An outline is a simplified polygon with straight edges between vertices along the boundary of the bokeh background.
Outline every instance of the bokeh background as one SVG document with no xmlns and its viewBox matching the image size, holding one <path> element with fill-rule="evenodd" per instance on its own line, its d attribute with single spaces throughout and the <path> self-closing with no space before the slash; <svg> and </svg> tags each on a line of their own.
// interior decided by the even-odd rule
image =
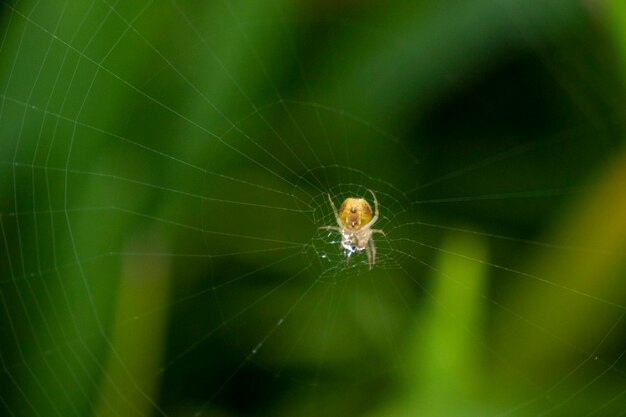
<svg viewBox="0 0 626 417">
<path fill-rule="evenodd" d="M 624 147 L 626 59 L 626 3 L 618 0 L 320 1 L 0 0 L 0 414 L 17 416 L 626 416 L 626 151 Z M 318 228 L 335 222 L 326 193 L 338 204 L 349 196 L 369 197 L 372 189 L 380 203 L 377 265 L 369 272 L 364 253 L 347 258 L 338 248 L 338 235 Z"/>
</svg>

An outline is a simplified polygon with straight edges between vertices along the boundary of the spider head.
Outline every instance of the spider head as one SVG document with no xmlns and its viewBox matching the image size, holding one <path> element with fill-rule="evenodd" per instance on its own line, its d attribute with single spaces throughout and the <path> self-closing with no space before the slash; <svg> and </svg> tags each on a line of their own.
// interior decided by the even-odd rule
<svg viewBox="0 0 626 417">
<path fill-rule="evenodd" d="M 369 223 L 372 218 L 372 210 L 369 204 L 365 199 L 357 198 L 347 198 L 342 204 L 338 213 L 341 221 L 344 227 L 349 230 L 358 230 L 368 223 Z"/>
</svg>

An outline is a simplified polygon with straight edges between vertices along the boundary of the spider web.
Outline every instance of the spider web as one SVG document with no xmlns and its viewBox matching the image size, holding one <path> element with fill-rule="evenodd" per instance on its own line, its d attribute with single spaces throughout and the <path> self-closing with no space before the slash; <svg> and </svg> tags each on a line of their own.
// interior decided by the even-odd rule
<svg viewBox="0 0 626 417">
<path fill-rule="evenodd" d="M 11 416 L 260 415 L 486 415 L 491 416 L 626 415 L 624 354 L 623 157 L 620 145 L 621 98 L 605 79 L 606 56 L 589 52 L 598 39 L 581 35 L 592 26 L 589 9 L 564 1 L 537 10 L 521 1 L 441 2 L 439 6 L 302 4 L 295 2 L 222 2 L 2 1 L 0 109 L 0 225 L 3 249 L 0 253 L 0 409 Z M 336 223 L 327 195 L 338 204 L 349 196 L 370 199 L 371 189 L 380 203 L 375 267 L 369 272 L 365 252 L 353 253 L 348 264 L 337 232 L 318 229 Z M 503 110 L 501 88 L 512 89 L 521 106 L 531 102 L 538 107 Z M 528 71 L 533 82 L 551 98 L 528 95 Z M 504 81 L 488 71 L 506 66 Z"/>
</svg>

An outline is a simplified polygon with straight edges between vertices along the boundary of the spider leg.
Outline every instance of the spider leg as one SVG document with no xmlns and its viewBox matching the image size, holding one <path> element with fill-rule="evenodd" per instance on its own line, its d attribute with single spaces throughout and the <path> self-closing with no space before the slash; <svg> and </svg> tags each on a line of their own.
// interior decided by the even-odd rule
<svg viewBox="0 0 626 417">
<path fill-rule="evenodd" d="M 367 253 L 368 253 L 369 269 L 371 270 L 373 265 L 375 264 L 376 256 L 376 248 L 373 239 L 370 239 L 368 243 Z M 371 259 L 369 259 L 370 257 L 370 253 L 371 255 Z"/>
<path fill-rule="evenodd" d="M 320 229 L 329 230 L 333 230 L 340 231 L 343 229 L 337 226 L 322 226 L 318 228 Z"/>
<path fill-rule="evenodd" d="M 368 259 L 368 269 L 370 270 L 372 269 L 373 261 L 373 256 L 369 243 L 369 241 L 367 245 L 365 248 Z"/>
<path fill-rule="evenodd" d="M 379 233 L 383 235 L 384 236 L 386 236 L 384 231 L 380 229 L 371 229 L 369 230 L 373 233 Z"/>
<path fill-rule="evenodd" d="M 333 212 L 335 216 L 336 221 L 339 227 L 343 226 L 342 225 L 342 223 L 335 205 L 334 204 L 329 193 L 327 196 L 333 210 Z"/>
<path fill-rule="evenodd" d="M 372 190 L 368 190 L 372 195 L 374 202 L 374 206 L 375 206 L 374 210 L 374 214 L 373 218 L 362 228 L 366 229 L 373 225 L 378 219 L 379 215 L 379 207 L 377 199 L 373 191 Z"/>
</svg>

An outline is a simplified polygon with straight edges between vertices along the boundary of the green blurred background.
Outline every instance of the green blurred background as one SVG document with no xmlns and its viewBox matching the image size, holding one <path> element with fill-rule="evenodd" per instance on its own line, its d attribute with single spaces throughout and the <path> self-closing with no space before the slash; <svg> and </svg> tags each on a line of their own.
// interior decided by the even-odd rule
<svg viewBox="0 0 626 417">
<path fill-rule="evenodd" d="M 0 0 L 0 414 L 19 416 L 626 416 L 626 284 L 626 152 L 624 147 L 626 59 L 626 3 L 619 1 L 552 0 L 332 1 Z M 335 222 L 326 193 L 338 204 L 350 195 L 369 198 L 370 188 L 381 202 L 377 262 L 370 272 L 363 252 L 347 259 L 338 249 L 338 235 L 317 229 Z"/>
</svg>

